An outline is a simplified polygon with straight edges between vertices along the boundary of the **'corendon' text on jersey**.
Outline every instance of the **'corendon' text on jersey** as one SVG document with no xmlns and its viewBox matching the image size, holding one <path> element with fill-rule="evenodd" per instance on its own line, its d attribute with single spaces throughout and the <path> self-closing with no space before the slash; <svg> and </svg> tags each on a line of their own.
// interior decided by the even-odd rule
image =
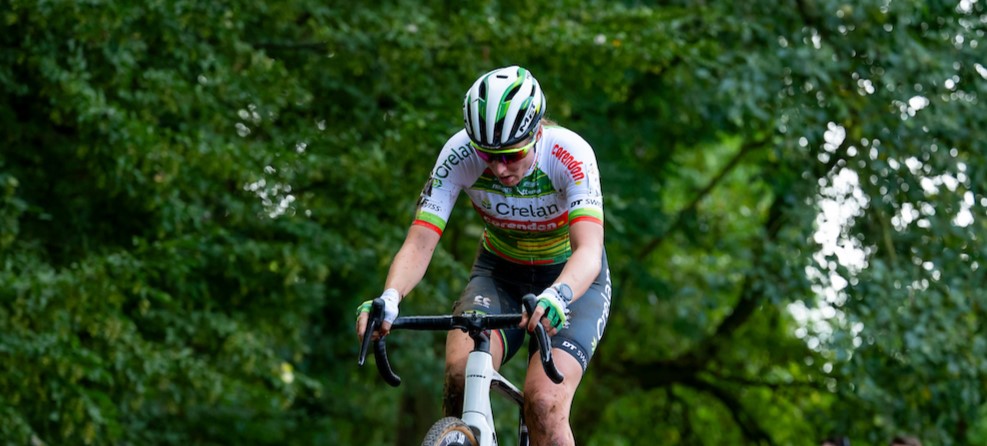
<svg viewBox="0 0 987 446">
<path fill-rule="evenodd" d="M 582 162 L 575 159 L 571 154 L 558 144 L 555 144 L 551 152 L 569 171 L 572 175 L 575 182 L 585 178 L 585 175 L 582 170 Z"/>
<path fill-rule="evenodd" d="M 480 214 L 484 220 L 489 226 L 501 229 L 514 230 L 520 230 L 546 232 L 554 231 L 564 227 L 567 220 L 567 212 L 558 217 L 550 221 L 540 222 L 532 222 L 508 220 L 503 220 L 484 214 Z"/>
</svg>

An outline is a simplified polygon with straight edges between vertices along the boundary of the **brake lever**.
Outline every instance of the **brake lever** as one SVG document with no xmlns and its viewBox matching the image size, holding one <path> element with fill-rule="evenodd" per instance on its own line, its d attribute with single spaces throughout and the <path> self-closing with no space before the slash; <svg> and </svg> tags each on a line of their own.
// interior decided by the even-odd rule
<svg viewBox="0 0 987 446">
<path fill-rule="evenodd" d="M 373 300 L 367 324 L 366 330 L 365 330 L 358 359 L 358 365 L 363 366 L 366 358 L 373 333 L 382 325 L 383 317 L 384 302 L 380 297 Z"/>
<path fill-rule="evenodd" d="M 534 335 L 539 346 L 539 352 L 542 365 L 547 375 L 554 383 L 559 384 L 564 380 L 564 376 L 557 368 L 552 357 L 550 339 L 544 327 L 540 322 L 536 326 Z M 536 304 L 536 297 L 532 294 L 527 294 L 522 298 L 522 302 L 529 316 L 533 315 Z"/>
</svg>

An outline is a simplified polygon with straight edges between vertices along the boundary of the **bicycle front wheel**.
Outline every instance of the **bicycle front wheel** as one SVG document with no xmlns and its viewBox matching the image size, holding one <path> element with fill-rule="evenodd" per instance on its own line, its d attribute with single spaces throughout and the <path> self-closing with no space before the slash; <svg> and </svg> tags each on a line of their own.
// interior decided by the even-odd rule
<svg viewBox="0 0 987 446">
<path fill-rule="evenodd" d="M 422 446 L 479 446 L 472 429 L 459 418 L 451 417 L 445 417 L 433 424 L 422 443 Z"/>
</svg>

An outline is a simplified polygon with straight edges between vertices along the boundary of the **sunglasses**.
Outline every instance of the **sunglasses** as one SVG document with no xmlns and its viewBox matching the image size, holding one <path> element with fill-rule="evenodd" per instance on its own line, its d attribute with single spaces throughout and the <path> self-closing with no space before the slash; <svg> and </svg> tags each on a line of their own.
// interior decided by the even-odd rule
<svg viewBox="0 0 987 446">
<path fill-rule="evenodd" d="M 537 141 L 537 138 L 533 138 L 531 142 L 523 146 L 515 148 L 497 150 L 484 148 L 471 141 L 470 144 L 480 158 L 487 163 L 491 163 L 495 161 L 499 161 L 504 164 L 510 164 L 524 159 L 528 154 Z"/>
</svg>

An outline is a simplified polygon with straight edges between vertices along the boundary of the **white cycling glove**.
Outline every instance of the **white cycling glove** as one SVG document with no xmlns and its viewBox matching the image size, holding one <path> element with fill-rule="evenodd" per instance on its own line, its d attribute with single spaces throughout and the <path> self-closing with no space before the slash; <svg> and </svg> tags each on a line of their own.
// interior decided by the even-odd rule
<svg viewBox="0 0 987 446">
<path fill-rule="evenodd" d="M 384 300 L 385 304 L 383 317 L 384 321 L 390 324 L 394 322 L 398 315 L 398 305 L 401 299 L 398 291 L 394 288 L 390 288 L 385 290 L 381 297 Z"/>
<path fill-rule="evenodd" d="M 385 303 L 383 315 L 384 322 L 393 323 L 398 315 L 398 305 L 401 299 L 399 292 L 393 288 L 389 288 L 382 293 L 381 298 Z M 356 313 L 358 318 L 361 313 L 365 312 L 369 313 L 372 306 L 373 300 L 368 300 L 359 305 Z"/>
</svg>

